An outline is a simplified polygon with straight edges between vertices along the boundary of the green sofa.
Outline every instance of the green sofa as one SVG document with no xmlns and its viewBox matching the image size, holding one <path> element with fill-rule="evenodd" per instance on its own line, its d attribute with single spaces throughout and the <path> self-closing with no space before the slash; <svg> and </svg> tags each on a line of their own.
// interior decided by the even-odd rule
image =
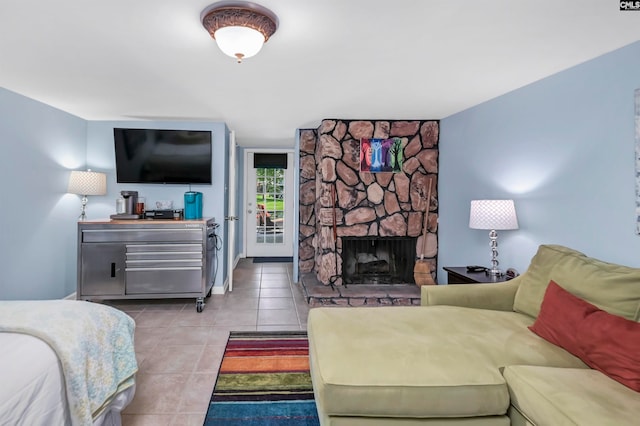
<svg viewBox="0 0 640 426">
<path fill-rule="evenodd" d="M 638 322 L 640 314 L 640 270 L 599 261 L 569 248 L 555 245 L 542 245 L 539 249 L 526 272 L 507 283 L 422 287 L 422 307 L 315 308 L 310 311 L 308 321 L 310 364 L 315 397 L 322 426 L 382 425 L 386 426 L 435 425 L 615 425 L 640 424 L 640 393 L 589 367 L 579 358 L 533 333 L 529 328 L 538 316 L 548 283 L 552 279 L 571 293 L 610 313 Z"/>
</svg>

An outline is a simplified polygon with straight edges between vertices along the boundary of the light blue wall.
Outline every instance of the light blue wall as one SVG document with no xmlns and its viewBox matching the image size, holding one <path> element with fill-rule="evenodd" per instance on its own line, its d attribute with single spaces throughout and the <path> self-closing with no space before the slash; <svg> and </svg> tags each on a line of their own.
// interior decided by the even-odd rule
<svg viewBox="0 0 640 426">
<path fill-rule="evenodd" d="M 190 189 L 203 192 L 203 213 L 221 223 L 225 213 L 225 182 L 227 178 L 228 129 L 224 123 L 172 122 L 120 122 L 87 121 L 0 87 L 0 170 L 2 205 L 0 214 L 0 300 L 62 298 L 76 291 L 77 245 L 77 220 L 80 210 L 80 197 L 66 192 L 70 170 L 83 170 L 87 168 L 107 173 L 108 195 L 89 197 L 87 212 L 88 218 L 106 218 L 115 211 L 115 199 L 122 189 L 138 190 L 149 202 L 171 199 L 178 208 L 183 207 L 183 193 L 189 189 L 189 185 L 118 185 L 115 181 L 115 157 L 113 149 L 113 127 L 140 127 L 212 130 L 214 144 L 212 185 L 193 185 Z M 226 275 L 223 249 L 219 254 L 219 271 L 216 278 L 216 286 L 221 286 Z M 219 228 L 219 234 L 223 240 L 223 229 Z"/>
<path fill-rule="evenodd" d="M 468 229 L 470 199 L 514 198 L 520 225 L 520 230 L 499 232 L 499 257 L 502 268 L 514 267 L 523 273 L 539 244 L 550 243 L 566 245 L 603 260 L 640 267 L 640 236 L 635 234 L 634 109 L 634 89 L 640 88 L 640 41 L 628 46 L 442 120 L 440 144 L 439 220 L 439 283 L 447 280 L 440 267 L 490 263 L 488 231 Z"/>
<path fill-rule="evenodd" d="M 131 190 L 138 191 L 140 197 L 145 197 L 145 201 L 152 206 L 159 200 L 172 200 L 175 208 L 184 208 L 184 193 L 190 190 L 203 192 L 203 217 L 214 217 L 222 226 L 225 213 L 225 182 L 227 182 L 228 130 L 225 123 L 217 122 L 179 122 L 157 121 L 89 121 L 87 131 L 87 163 L 97 170 L 107 173 L 108 194 L 103 197 L 93 197 L 90 201 L 92 209 L 88 213 L 88 219 L 106 218 L 115 213 L 115 204 L 121 190 Z M 211 130 L 213 144 L 212 185 L 146 184 L 116 184 L 113 127 L 144 128 L 186 130 Z M 226 276 L 224 257 L 226 251 L 224 245 L 218 253 L 218 271 L 214 286 L 221 287 Z M 220 226 L 218 233 L 223 241 L 223 227 Z"/>
<path fill-rule="evenodd" d="M 84 120 L 7 90 L 0 87 L 0 183 L 1 193 L 0 224 L 0 300 L 61 298 L 74 292 L 76 287 L 76 258 L 75 245 L 76 225 L 81 206 L 79 196 L 66 194 L 70 170 L 81 170 L 85 168 L 85 146 L 86 124 Z"/>
<path fill-rule="evenodd" d="M 525 270 L 539 243 L 561 243 L 607 261 L 640 267 L 640 236 L 635 234 L 634 140 L 633 91 L 640 86 L 640 46 L 639 42 L 442 120 L 441 124 L 439 195 L 439 266 L 489 263 L 488 232 L 468 229 L 469 201 L 481 198 L 514 198 L 521 230 L 499 232 L 501 266 Z M 69 171 L 88 167 L 108 173 L 108 195 L 89 197 L 88 218 L 106 217 L 114 211 L 117 194 L 124 189 L 135 189 L 150 202 L 170 198 L 180 207 L 187 185 L 116 185 L 112 129 L 118 126 L 213 130 L 214 144 L 225 152 L 227 129 L 223 123 L 163 122 L 89 122 L 0 88 L 0 169 L 2 205 L 0 212 L 0 299 L 39 299 L 64 297 L 76 290 L 76 221 L 80 208 L 79 196 L 66 194 Z M 204 193 L 204 213 L 221 222 L 224 216 L 224 189 L 227 156 L 214 154 L 213 186 L 192 186 Z M 238 190 L 244 189 L 242 163 L 243 149 L 238 148 Z M 216 287 L 224 281 L 224 272 L 216 278 Z M 441 268 L 438 281 L 445 281 Z"/>
</svg>

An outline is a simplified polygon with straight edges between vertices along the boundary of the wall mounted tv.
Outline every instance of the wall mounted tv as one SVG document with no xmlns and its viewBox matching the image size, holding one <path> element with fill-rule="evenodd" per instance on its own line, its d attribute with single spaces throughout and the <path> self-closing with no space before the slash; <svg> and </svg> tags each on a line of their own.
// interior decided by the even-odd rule
<svg viewBox="0 0 640 426">
<path fill-rule="evenodd" d="M 211 184 L 212 152 L 212 135 L 210 131 L 143 129 L 114 128 L 114 134 L 117 183 L 154 183 L 177 184 Z"/>
</svg>

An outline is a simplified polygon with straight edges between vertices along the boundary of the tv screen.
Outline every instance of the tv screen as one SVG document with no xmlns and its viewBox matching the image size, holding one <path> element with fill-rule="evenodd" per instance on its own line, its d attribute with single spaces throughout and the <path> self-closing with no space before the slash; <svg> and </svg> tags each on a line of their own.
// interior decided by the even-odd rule
<svg viewBox="0 0 640 426">
<path fill-rule="evenodd" d="M 210 131 L 175 130 L 141 129 L 114 128 L 117 183 L 156 183 L 179 184 L 211 184 L 212 138 Z"/>
</svg>

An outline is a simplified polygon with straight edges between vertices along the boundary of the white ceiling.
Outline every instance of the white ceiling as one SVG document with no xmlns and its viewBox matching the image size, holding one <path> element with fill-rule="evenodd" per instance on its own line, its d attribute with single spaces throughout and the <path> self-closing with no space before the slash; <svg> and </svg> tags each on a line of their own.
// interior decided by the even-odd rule
<svg viewBox="0 0 640 426">
<path fill-rule="evenodd" d="M 258 55 L 240 64 L 221 53 L 198 19 L 202 10 L 214 0 L 0 0 L 0 86 L 89 120 L 149 119 L 225 121 L 236 133 L 240 146 L 293 146 L 295 128 L 316 127 L 323 118 L 414 119 L 440 119 L 640 39 L 640 12 L 621 12 L 617 0 L 258 0 L 280 17 L 278 30 Z"/>
</svg>

